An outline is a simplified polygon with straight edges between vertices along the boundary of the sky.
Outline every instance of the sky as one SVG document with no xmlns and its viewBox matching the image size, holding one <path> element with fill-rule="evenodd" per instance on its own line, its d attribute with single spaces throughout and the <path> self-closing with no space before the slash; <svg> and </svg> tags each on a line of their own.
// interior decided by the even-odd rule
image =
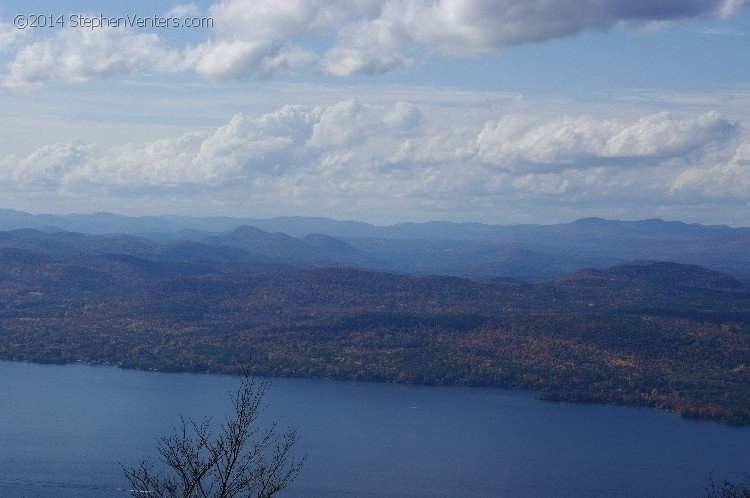
<svg viewBox="0 0 750 498">
<path fill-rule="evenodd" d="M 498 224 L 566 222 L 589 216 L 628 220 L 652 218 L 750 227 L 750 0 L 224 0 L 184 3 L 71 1 L 67 2 L 6 0 L 0 7 L 0 207 L 39 213 L 87 213 L 104 211 L 128 215 L 320 216 L 385 224 L 407 221 L 475 221 Z"/>
</svg>

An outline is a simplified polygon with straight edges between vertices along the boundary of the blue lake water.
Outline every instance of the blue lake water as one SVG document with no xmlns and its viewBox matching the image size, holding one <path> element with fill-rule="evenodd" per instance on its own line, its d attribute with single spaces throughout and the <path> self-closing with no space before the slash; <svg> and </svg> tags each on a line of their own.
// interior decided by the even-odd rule
<svg viewBox="0 0 750 498">
<path fill-rule="evenodd" d="M 281 418 L 282 426 L 297 427 L 300 434 L 299 451 L 310 456 L 299 478 L 283 497 L 561 497 L 642 496 L 665 497 L 703 496 L 707 472 L 737 480 L 750 470 L 750 428 L 735 428 L 716 423 L 688 421 L 658 410 L 539 402 L 533 393 L 481 388 L 427 387 L 314 380 L 274 379 L 267 398 L 270 416 Z M 154 456 L 156 437 L 170 433 L 183 417 L 222 417 L 229 413 L 228 393 L 237 388 L 238 379 L 226 376 L 141 372 L 83 365 L 55 366 L 0 361 L 0 497 L 129 497 L 120 464 L 136 465 L 141 459 Z"/>
</svg>

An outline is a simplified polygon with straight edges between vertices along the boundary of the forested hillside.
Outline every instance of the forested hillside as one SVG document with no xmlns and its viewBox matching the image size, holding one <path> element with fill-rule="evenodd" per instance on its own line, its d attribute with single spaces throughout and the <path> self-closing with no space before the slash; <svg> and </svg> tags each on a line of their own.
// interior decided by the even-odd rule
<svg viewBox="0 0 750 498">
<path fill-rule="evenodd" d="M 627 264 L 600 270 L 582 270 L 558 279 L 535 283 L 402 274 L 347 268 L 283 266 L 270 262 L 232 262 L 233 248 L 228 246 L 212 260 L 165 256 L 164 248 L 136 239 L 111 238 L 106 243 L 138 248 L 142 256 L 113 254 L 105 247 L 83 251 L 58 243 L 45 252 L 7 247 L 0 252 L 0 358 L 26 361 L 107 363 L 131 368 L 204 372 L 233 372 L 248 364 L 258 374 L 372 381 L 495 386 L 538 389 L 550 400 L 609 402 L 665 408 L 686 415 L 750 424 L 750 293 L 742 282 L 727 274 L 697 266 L 668 263 Z M 339 246 L 347 256 L 359 254 Z"/>
</svg>

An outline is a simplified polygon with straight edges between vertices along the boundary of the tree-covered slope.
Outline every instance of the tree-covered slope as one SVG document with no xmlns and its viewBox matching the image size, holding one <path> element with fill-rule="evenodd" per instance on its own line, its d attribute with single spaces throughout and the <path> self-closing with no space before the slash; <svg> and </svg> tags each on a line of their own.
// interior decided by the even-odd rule
<svg viewBox="0 0 750 498">
<path fill-rule="evenodd" d="M 284 268 L 250 271 L 184 262 L 162 263 L 155 272 L 152 260 L 110 255 L 52 255 L 7 248 L 0 255 L 0 358 L 48 362 L 86 361 L 149 369 L 197 371 L 234 371 L 247 364 L 259 374 L 433 384 L 465 384 L 539 389 L 550 399 L 608 402 L 660 407 L 684 414 L 750 423 L 750 293 L 729 275 L 690 265 L 663 264 L 616 267 L 601 271 L 584 271 L 561 279 L 540 283 L 503 282 L 440 276 L 412 276 L 343 268 Z"/>
</svg>

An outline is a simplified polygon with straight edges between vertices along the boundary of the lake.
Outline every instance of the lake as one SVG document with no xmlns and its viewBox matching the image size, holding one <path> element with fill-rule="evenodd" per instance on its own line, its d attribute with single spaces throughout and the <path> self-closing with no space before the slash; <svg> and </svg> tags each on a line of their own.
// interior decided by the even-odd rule
<svg viewBox="0 0 750 498">
<path fill-rule="evenodd" d="M 708 471 L 738 481 L 750 468 L 750 429 L 681 419 L 672 414 L 650 409 L 540 402 L 533 393 L 484 388 L 434 387 L 274 378 L 268 395 L 269 415 L 300 431 L 299 452 L 310 456 L 298 479 L 283 497 L 566 497 L 637 496 L 670 497 L 703 496 Z M 239 379 L 227 376 L 144 372 L 78 364 L 64 366 L 0 362 L 0 497 L 130 497 L 120 464 L 135 466 L 141 459 L 155 456 L 155 438 L 170 433 L 182 417 L 223 416 L 229 413 L 228 393 L 236 389 Z"/>
</svg>

